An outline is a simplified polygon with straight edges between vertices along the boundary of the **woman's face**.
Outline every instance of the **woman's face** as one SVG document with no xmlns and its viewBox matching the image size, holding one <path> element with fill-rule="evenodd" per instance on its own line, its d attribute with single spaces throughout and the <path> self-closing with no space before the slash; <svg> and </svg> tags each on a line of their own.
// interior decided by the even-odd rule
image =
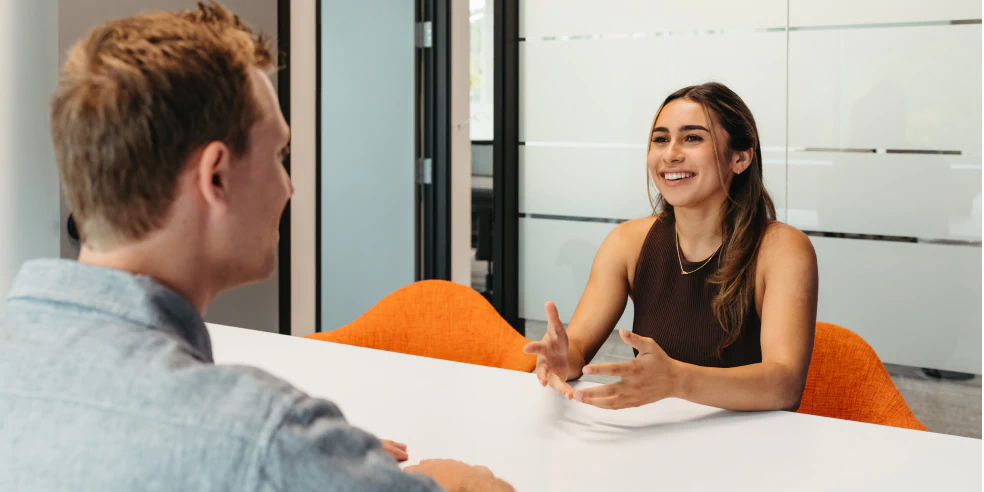
<svg viewBox="0 0 984 492">
<path fill-rule="evenodd" d="M 732 162 L 740 156 L 729 156 L 727 150 L 728 135 L 719 124 L 714 124 L 717 150 L 711 140 L 710 125 L 700 104 L 684 99 L 676 99 L 665 105 L 656 120 L 652 134 L 647 163 L 653 180 L 658 190 L 668 203 L 675 208 L 691 208 L 722 204 L 727 197 L 726 188 L 730 183 Z M 723 185 L 719 161 L 726 171 Z"/>
</svg>

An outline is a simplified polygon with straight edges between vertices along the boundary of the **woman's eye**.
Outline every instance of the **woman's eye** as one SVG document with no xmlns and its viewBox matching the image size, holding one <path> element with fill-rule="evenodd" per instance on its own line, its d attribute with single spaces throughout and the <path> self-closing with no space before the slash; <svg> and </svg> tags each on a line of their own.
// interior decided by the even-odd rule
<svg viewBox="0 0 984 492">
<path fill-rule="evenodd" d="M 688 135 L 685 140 L 688 142 L 697 142 L 702 140 L 700 136 L 694 135 Z"/>
<path fill-rule="evenodd" d="M 669 140 L 665 137 L 661 136 L 658 136 L 653 138 L 653 142 L 656 143 L 665 143 Z"/>
</svg>

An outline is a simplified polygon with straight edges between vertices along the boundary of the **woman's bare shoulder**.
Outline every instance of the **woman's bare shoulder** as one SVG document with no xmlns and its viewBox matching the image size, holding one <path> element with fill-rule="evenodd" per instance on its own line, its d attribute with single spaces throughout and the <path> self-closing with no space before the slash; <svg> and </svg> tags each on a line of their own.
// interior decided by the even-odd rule
<svg viewBox="0 0 984 492">
<path fill-rule="evenodd" d="M 638 253 L 638 249 L 644 241 L 653 225 L 658 219 L 654 216 L 650 216 L 637 219 L 628 220 L 617 225 L 609 234 L 608 238 L 621 247 L 635 248 L 634 253 Z"/>
<path fill-rule="evenodd" d="M 658 218 L 651 216 L 638 219 L 629 220 L 616 226 L 608 235 L 599 251 L 597 264 L 612 271 L 616 271 L 626 279 L 631 287 L 640 251 L 650 230 Z"/>
<path fill-rule="evenodd" d="M 762 238 L 759 254 L 759 264 L 764 266 L 771 263 L 795 258 L 805 262 L 816 263 L 816 255 L 812 243 L 807 235 L 795 227 L 774 220 L 767 228 Z"/>
</svg>

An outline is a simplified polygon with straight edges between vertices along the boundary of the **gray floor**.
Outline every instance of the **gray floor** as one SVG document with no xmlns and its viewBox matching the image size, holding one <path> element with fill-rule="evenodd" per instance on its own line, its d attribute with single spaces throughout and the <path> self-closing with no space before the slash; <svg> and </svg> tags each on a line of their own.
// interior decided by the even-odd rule
<svg viewBox="0 0 984 492">
<path fill-rule="evenodd" d="M 922 373 L 921 369 L 905 366 L 887 364 L 886 367 L 899 390 L 917 418 L 933 432 L 969 437 L 980 439 L 982 426 L 982 383 L 980 375 L 969 381 L 940 381 L 931 378 Z M 613 333 L 599 351 L 593 362 L 619 362 L 633 358 L 632 350 L 620 340 L 617 333 Z M 526 320 L 526 334 L 529 339 L 539 340 L 546 331 L 546 322 Z M 584 380 L 598 382 L 608 382 L 617 378 L 598 376 L 585 376 Z"/>
</svg>

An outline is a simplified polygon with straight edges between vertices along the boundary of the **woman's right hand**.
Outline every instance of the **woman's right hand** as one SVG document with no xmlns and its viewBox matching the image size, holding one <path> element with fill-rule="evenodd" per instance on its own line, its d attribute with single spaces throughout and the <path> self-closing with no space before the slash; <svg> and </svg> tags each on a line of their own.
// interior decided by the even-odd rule
<svg viewBox="0 0 984 492">
<path fill-rule="evenodd" d="M 563 325 L 560 321 L 556 305 L 549 301 L 544 305 L 548 324 L 547 330 L 541 341 L 528 343 L 524 348 L 524 352 L 530 354 L 537 354 L 537 360 L 535 372 L 542 386 L 548 385 L 570 400 L 574 395 L 574 390 L 567 382 L 569 374 L 568 349 L 568 338 Z"/>
</svg>

